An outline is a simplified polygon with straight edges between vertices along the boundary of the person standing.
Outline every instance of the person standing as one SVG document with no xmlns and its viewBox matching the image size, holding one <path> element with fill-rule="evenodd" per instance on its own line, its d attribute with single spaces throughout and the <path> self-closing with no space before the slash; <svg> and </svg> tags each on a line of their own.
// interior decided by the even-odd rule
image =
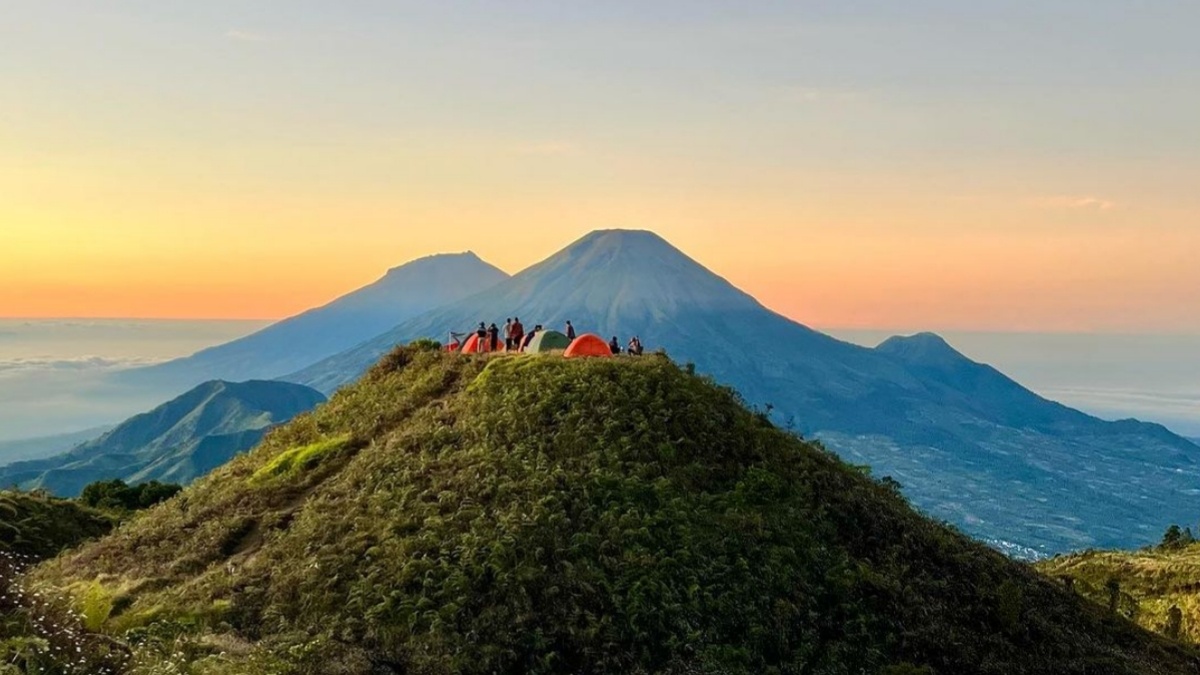
<svg viewBox="0 0 1200 675">
<path fill-rule="evenodd" d="M 504 330 L 506 351 L 513 351 L 512 338 L 512 325 L 513 323 L 512 318 L 507 318 Z"/>
<path fill-rule="evenodd" d="M 514 317 L 512 328 L 512 337 L 514 350 L 520 348 L 524 337 L 524 328 L 520 321 L 519 317 Z"/>
<path fill-rule="evenodd" d="M 476 340 L 475 353 L 485 353 L 488 334 L 485 322 L 480 322 L 477 330 L 476 331 Z"/>
<path fill-rule="evenodd" d="M 574 327 L 569 319 L 566 323 L 566 329 L 565 333 L 568 340 L 574 341 L 576 338 L 576 332 Z"/>
<path fill-rule="evenodd" d="M 496 324 L 492 323 L 488 329 L 489 351 L 494 352 L 499 351 L 499 330 Z"/>
</svg>

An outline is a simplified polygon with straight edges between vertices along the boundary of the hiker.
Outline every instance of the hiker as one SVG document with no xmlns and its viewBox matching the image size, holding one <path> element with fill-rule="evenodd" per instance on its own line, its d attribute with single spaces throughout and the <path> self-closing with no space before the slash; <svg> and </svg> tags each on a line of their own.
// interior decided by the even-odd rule
<svg viewBox="0 0 1200 675">
<path fill-rule="evenodd" d="M 484 353 L 488 334 L 485 322 L 480 322 L 476 334 L 477 339 L 475 353 Z"/>
<path fill-rule="evenodd" d="M 521 345 L 520 346 L 520 350 L 523 351 L 532 341 L 537 334 L 543 330 L 543 326 L 541 324 L 537 324 L 531 332 L 527 335 L 525 337 Z"/>
<path fill-rule="evenodd" d="M 566 328 L 565 333 L 568 340 L 574 341 L 576 338 L 576 334 L 575 329 L 570 320 L 566 321 Z"/>
<path fill-rule="evenodd" d="M 512 331 L 513 323 L 512 318 L 506 318 L 506 323 L 504 331 L 506 351 L 513 351 L 512 336 Z"/>
<path fill-rule="evenodd" d="M 631 339 L 627 348 L 627 353 L 634 356 L 640 356 L 642 353 L 642 346 L 638 337 L 634 335 Z"/>
<path fill-rule="evenodd" d="M 621 352 L 621 350 L 617 336 L 613 336 L 609 344 L 609 347 L 613 355 L 619 355 Z"/>
<path fill-rule="evenodd" d="M 488 329 L 489 351 L 496 352 L 499 348 L 499 330 L 496 324 L 492 323 Z"/>
<path fill-rule="evenodd" d="M 524 337 L 524 328 L 520 321 L 519 317 L 514 317 L 512 328 L 512 344 L 514 350 L 519 350 L 522 345 Z"/>
</svg>

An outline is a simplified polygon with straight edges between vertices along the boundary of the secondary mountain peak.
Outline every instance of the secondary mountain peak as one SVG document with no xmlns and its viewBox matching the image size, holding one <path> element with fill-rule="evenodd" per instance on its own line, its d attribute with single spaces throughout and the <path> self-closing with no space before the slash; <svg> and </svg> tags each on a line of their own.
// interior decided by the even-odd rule
<svg viewBox="0 0 1200 675">
<path fill-rule="evenodd" d="M 280 377 L 368 340 L 407 320 L 441 305 L 455 301 L 490 287 L 508 278 L 507 274 L 469 252 L 434 255 L 420 258 L 391 269 L 377 281 L 338 298 L 327 304 L 281 321 L 249 336 L 199 352 L 189 357 L 123 374 L 123 378 L 137 381 L 164 382 L 178 387 L 178 391 L 212 378 L 241 379 L 254 378 L 267 379 Z"/>
<path fill-rule="evenodd" d="M 891 355 L 912 364 L 931 366 L 959 364 L 970 360 L 955 349 L 940 335 L 930 332 L 923 332 L 908 336 L 892 336 L 875 348 L 879 352 Z"/>
</svg>

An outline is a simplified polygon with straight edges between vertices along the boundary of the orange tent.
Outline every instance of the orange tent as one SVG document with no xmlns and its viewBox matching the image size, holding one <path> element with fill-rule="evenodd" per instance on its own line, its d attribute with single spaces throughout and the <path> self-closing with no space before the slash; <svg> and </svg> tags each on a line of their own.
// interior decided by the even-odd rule
<svg viewBox="0 0 1200 675">
<path fill-rule="evenodd" d="M 613 355 L 608 343 L 600 337 L 594 334 L 583 334 L 576 338 L 568 347 L 564 353 L 564 358 L 591 357 L 612 357 Z"/>
<path fill-rule="evenodd" d="M 492 351 L 489 344 L 485 341 L 482 349 L 480 349 L 478 334 L 472 333 L 464 342 L 460 351 L 467 354 L 484 353 Z M 503 341 L 499 341 L 497 352 L 503 352 L 505 348 Z"/>
</svg>

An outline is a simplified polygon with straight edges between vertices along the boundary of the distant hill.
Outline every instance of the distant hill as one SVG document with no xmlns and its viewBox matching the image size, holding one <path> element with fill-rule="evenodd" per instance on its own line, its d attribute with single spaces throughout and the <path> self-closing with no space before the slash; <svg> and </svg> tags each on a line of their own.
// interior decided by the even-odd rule
<svg viewBox="0 0 1200 675">
<path fill-rule="evenodd" d="M 569 318 L 582 331 L 596 331 L 605 337 L 639 335 L 650 350 L 663 346 L 677 360 L 694 362 L 700 371 L 736 387 L 753 405 L 772 406 L 777 420 L 828 443 L 846 458 L 898 479 L 917 506 L 1015 554 L 1027 556 L 1097 546 L 1137 546 L 1156 539 L 1163 521 L 1200 513 L 1200 448 L 1156 425 L 1130 421 L 1108 423 L 1042 398 L 988 366 L 971 361 L 931 334 L 893 338 L 873 350 L 842 342 L 776 314 L 650 232 L 613 230 L 592 233 L 546 260 L 481 293 L 421 315 L 372 340 L 285 378 L 329 392 L 351 381 L 396 344 L 422 337 L 441 338 L 447 332 L 517 314 L 528 327 L 538 322 L 557 329 Z"/>
<path fill-rule="evenodd" d="M 96 438 L 112 428 L 111 426 L 102 426 L 76 432 L 42 437 L 4 441 L 0 441 L 0 466 L 13 462 L 37 459 L 63 453 L 79 444 Z"/>
<path fill-rule="evenodd" d="M 101 627 L 110 638 L 169 634 L 165 650 L 142 638 L 138 662 L 170 673 L 174 655 L 221 673 L 603 673 L 887 673 L 1163 674 L 1197 672 L 1198 654 L 1145 633 L 1030 569 L 913 511 L 891 486 L 878 482 L 741 406 L 736 394 L 659 357 L 577 360 L 548 356 L 473 358 L 410 347 L 389 354 L 363 380 L 170 500 L 123 526 L 120 532 L 40 566 L 30 580 L 40 588 L 85 589 L 112 599 Z"/>
<path fill-rule="evenodd" d="M 74 497 L 88 484 L 97 480 L 120 479 L 133 483 L 150 480 L 186 484 L 257 444 L 269 429 L 315 407 L 324 400 L 324 396 L 308 387 L 284 382 L 252 381 L 238 384 L 212 380 L 150 411 L 133 417 L 96 439 L 80 445 L 66 453 L 43 459 L 16 463 L 0 468 L 0 485 L 17 485 L 25 489 L 44 488 L 59 496 Z"/>
<path fill-rule="evenodd" d="M 182 389 L 207 380 L 272 379 L 304 367 L 369 339 L 420 313 L 488 288 L 507 278 L 507 274 L 470 253 L 428 256 L 392 269 L 380 280 L 319 307 L 274 324 L 249 336 L 201 351 L 192 356 L 149 367 L 123 372 L 120 381 L 138 383 L 179 383 Z"/>
<path fill-rule="evenodd" d="M 3 554 L 16 554 L 18 561 L 51 557 L 65 549 L 108 533 L 114 526 L 115 520 L 112 516 L 70 501 L 21 492 L 5 490 L 0 492 L 0 572 L 4 566 Z M 0 579 L 0 594 L 7 592 L 8 579 Z"/>
<path fill-rule="evenodd" d="M 1200 544 L 1193 543 L 1179 548 L 1151 548 L 1135 551 L 1089 551 L 1074 555 L 1059 557 L 1039 563 L 1039 568 L 1048 575 L 1069 581 L 1078 592 L 1098 603 L 1107 604 L 1117 592 L 1117 611 L 1147 629 L 1166 634 L 1173 633 L 1170 616 L 1173 607 L 1179 610 L 1177 631 L 1171 637 L 1195 644 L 1200 643 L 1200 551 Z"/>
</svg>

